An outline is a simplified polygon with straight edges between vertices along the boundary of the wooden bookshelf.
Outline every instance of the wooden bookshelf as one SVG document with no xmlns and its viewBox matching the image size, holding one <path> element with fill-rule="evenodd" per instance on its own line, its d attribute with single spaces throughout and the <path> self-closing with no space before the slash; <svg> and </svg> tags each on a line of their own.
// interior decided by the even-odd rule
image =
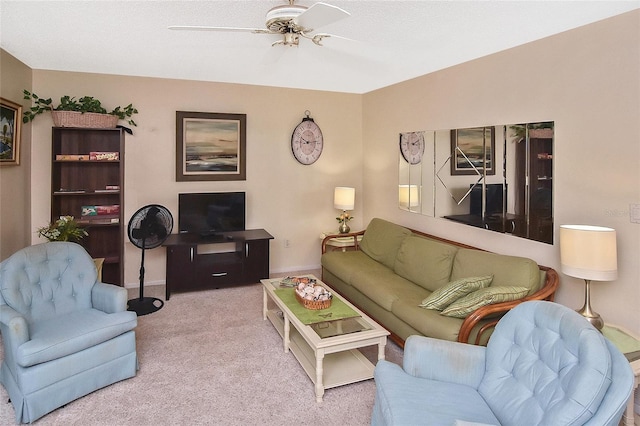
<svg viewBox="0 0 640 426">
<path fill-rule="evenodd" d="M 51 219 L 55 220 L 61 216 L 68 215 L 73 216 L 88 232 L 89 236 L 84 238 L 81 243 L 93 258 L 105 258 L 102 274 L 102 281 L 118 285 L 124 285 L 124 270 L 123 266 L 125 222 L 123 217 L 124 207 L 124 130 L 116 128 L 108 129 L 64 128 L 55 127 L 52 131 Z M 103 215 L 99 214 L 83 216 L 83 207 L 92 206 L 115 206 L 119 206 L 119 212 Z M 91 153 L 118 153 L 109 159 L 92 159 Z M 97 157 L 104 158 L 104 154 Z"/>
</svg>

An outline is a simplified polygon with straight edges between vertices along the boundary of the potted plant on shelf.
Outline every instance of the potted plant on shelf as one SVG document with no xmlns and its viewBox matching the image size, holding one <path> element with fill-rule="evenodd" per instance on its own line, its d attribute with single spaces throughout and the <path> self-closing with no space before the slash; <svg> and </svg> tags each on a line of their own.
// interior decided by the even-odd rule
<svg viewBox="0 0 640 426">
<path fill-rule="evenodd" d="M 45 238 L 49 241 L 63 241 L 78 242 L 83 238 L 88 235 L 87 231 L 83 228 L 79 227 L 73 216 L 61 216 L 59 219 L 46 226 L 37 229 L 39 237 Z"/>
<path fill-rule="evenodd" d="M 129 125 L 138 126 L 131 117 L 139 111 L 131 104 L 124 107 L 118 106 L 109 112 L 102 106 L 99 100 L 89 96 L 85 96 L 78 99 L 66 95 L 60 98 L 60 103 L 54 107 L 51 98 L 45 99 L 41 98 L 34 93 L 24 90 L 24 99 L 33 101 L 33 106 L 27 109 L 23 114 L 23 122 L 27 123 L 33 120 L 37 116 L 45 112 L 51 112 L 55 127 L 111 128 L 115 128 L 119 120 L 126 120 Z"/>
</svg>

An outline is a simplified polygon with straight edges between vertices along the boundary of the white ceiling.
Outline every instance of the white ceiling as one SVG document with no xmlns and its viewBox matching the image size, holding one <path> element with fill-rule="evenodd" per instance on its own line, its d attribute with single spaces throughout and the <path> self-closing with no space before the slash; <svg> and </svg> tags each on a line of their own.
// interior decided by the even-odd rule
<svg viewBox="0 0 640 426">
<path fill-rule="evenodd" d="M 134 1 L 56 1 L 0 0 L 0 46 L 33 69 L 57 70 L 237 83 L 358 93 L 363 93 L 639 8 L 640 1 L 481 1 L 323 0 L 351 13 L 350 17 L 319 30 L 351 39 L 326 38 L 322 48 L 303 38 L 298 47 L 270 46 L 279 36 L 233 32 L 171 31 L 166 28 L 171 25 L 203 25 L 264 28 L 264 15 L 271 7 L 288 3 L 282 0 Z M 296 4 L 311 6 L 315 0 L 298 0 Z"/>
</svg>

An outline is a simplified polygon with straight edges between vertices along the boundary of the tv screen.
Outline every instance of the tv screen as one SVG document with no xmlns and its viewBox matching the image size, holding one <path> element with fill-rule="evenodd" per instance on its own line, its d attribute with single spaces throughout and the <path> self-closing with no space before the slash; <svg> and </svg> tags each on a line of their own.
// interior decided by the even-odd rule
<svg viewBox="0 0 640 426">
<path fill-rule="evenodd" d="M 502 214 L 503 210 L 503 184 L 486 184 L 486 215 Z M 472 190 L 470 196 L 470 214 L 478 216 L 482 216 L 482 190 L 483 186 L 481 184 L 477 184 Z"/>
<path fill-rule="evenodd" d="M 179 216 L 178 220 L 180 233 L 192 233 L 204 236 L 209 236 L 232 231 L 240 231 L 245 229 L 245 213 L 246 209 L 244 192 L 224 192 L 222 193 L 185 193 L 179 194 Z"/>
</svg>

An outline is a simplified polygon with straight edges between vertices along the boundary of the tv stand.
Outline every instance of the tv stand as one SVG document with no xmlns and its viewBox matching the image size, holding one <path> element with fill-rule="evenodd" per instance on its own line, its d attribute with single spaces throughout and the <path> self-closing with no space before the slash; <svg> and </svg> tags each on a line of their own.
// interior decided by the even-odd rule
<svg viewBox="0 0 640 426">
<path fill-rule="evenodd" d="M 195 234 L 171 234 L 162 245 L 167 248 L 166 267 L 166 300 L 169 300 L 172 292 L 182 292 L 216 288 L 255 283 L 259 283 L 261 279 L 269 278 L 269 241 L 274 237 L 263 229 L 253 229 L 249 230 L 220 233 L 212 237 Z"/>
</svg>

